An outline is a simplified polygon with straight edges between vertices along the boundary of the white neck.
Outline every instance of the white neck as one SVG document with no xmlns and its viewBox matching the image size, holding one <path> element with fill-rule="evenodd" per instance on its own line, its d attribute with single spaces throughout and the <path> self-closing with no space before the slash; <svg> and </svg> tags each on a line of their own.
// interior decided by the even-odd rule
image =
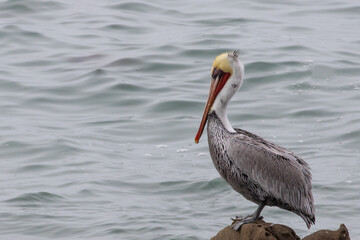
<svg viewBox="0 0 360 240">
<path fill-rule="evenodd" d="M 232 63 L 233 70 L 233 74 L 229 79 L 223 88 L 219 93 L 215 100 L 211 109 L 211 110 L 215 111 L 226 129 L 230 132 L 236 132 L 231 125 L 227 117 L 227 105 L 230 100 L 232 97 L 238 90 L 241 87 L 244 74 L 244 68 L 240 61 L 239 61 Z"/>
<path fill-rule="evenodd" d="M 214 110 L 222 123 L 226 129 L 230 132 L 236 132 L 232 126 L 231 125 L 227 117 L 227 112 L 226 108 L 222 108 L 222 110 L 215 110 L 214 108 Z"/>
</svg>

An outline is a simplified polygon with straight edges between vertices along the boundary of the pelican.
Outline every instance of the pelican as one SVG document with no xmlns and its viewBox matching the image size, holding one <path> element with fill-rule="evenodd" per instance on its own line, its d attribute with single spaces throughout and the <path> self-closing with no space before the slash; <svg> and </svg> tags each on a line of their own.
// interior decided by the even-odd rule
<svg viewBox="0 0 360 240">
<path fill-rule="evenodd" d="M 194 141 L 198 143 L 207 122 L 207 130 L 209 150 L 214 166 L 220 174 L 234 190 L 243 195 L 247 199 L 259 205 L 254 213 L 245 217 L 236 217 L 232 229 L 239 230 L 243 224 L 251 223 L 262 218 L 260 214 L 265 206 L 275 206 L 292 212 L 300 216 L 305 222 L 308 229 L 315 223 L 315 212 L 311 181 L 312 177 L 308 164 L 298 156 L 282 147 L 247 131 L 232 127 L 227 117 L 227 105 L 232 97 L 242 85 L 244 74 L 244 67 L 240 60 L 238 50 L 218 55 L 212 65 L 211 76 L 211 84 L 201 123 Z"/>
</svg>

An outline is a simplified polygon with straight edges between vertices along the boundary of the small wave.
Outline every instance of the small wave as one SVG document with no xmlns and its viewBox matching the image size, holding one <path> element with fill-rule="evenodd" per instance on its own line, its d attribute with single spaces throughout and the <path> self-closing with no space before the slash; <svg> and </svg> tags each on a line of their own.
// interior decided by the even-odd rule
<svg viewBox="0 0 360 240">
<path fill-rule="evenodd" d="M 201 192 L 202 195 L 206 194 L 207 195 L 212 195 L 215 193 L 220 192 L 227 191 L 229 187 L 227 183 L 219 177 L 219 178 L 214 179 L 209 181 L 205 180 L 197 181 L 175 181 L 161 182 L 158 187 L 155 188 L 158 190 L 158 193 L 171 194 L 169 193 L 186 194 L 192 194 L 196 192 Z"/>
<path fill-rule="evenodd" d="M 77 196 L 86 198 L 91 197 L 93 197 L 98 196 L 98 195 L 94 193 L 95 192 L 89 189 L 84 189 L 80 191 L 77 193 Z"/>
<path fill-rule="evenodd" d="M 360 10 L 360 6 L 352 6 L 348 7 L 333 7 L 323 8 L 316 9 L 312 8 L 308 10 L 303 10 L 292 12 L 290 12 L 286 15 L 297 16 L 302 16 L 312 14 L 323 14 L 330 15 L 328 14 L 339 15 L 344 15 L 348 16 L 355 15 L 357 16 L 359 14 Z"/>
<path fill-rule="evenodd" d="M 230 24 L 241 24 L 249 22 L 257 22 L 258 20 L 247 19 L 237 17 L 239 18 L 210 18 L 198 20 L 192 21 L 195 23 L 196 23 L 208 26 L 210 25 L 213 26 L 222 26 Z"/>
<path fill-rule="evenodd" d="M 162 10 L 160 8 L 146 3 L 134 2 L 126 2 L 124 3 L 117 4 L 115 5 L 109 6 L 109 8 L 117 10 L 124 10 L 134 12 L 145 13 L 149 12 L 151 13 Z"/>
<path fill-rule="evenodd" d="M 217 49 L 208 49 L 190 48 L 192 49 L 188 49 L 181 51 L 180 55 L 189 58 L 187 57 L 196 58 L 211 59 L 215 56 L 222 52 L 225 52 L 230 50 L 228 49 L 223 48 Z M 210 44 L 225 44 L 227 40 L 221 39 L 208 39 L 202 40 L 204 39 L 200 40 L 194 41 L 190 44 L 197 46 L 202 46 L 200 47 L 206 46 Z"/>
<path fill-rule="evenodd" d="M 188 64 L 178 63 L 160 62 L 153 62 L 151 63 L 147 63 L 146 65 L 142 65 L 140 71 L 145 72 L 164 72 L 161 74 L 166 74 L 170 72 L 182 70 L 183 71 L 191 68 L 192 66 Z"/>
<path fill-rule="evenodd" d="M 190 112 L 196 110 L 198 106 L 196 105 L 203 105 L 203 103 L 197 103 L 193 101 L 181 100 L 170 100 L 172 101 L 167 101 L 159 102 L 154 105 L 150 108 L 148 109 L 149 113 L 154 112 L 165 112 L 169 114 L 170 112 L 179 113 L 184 112 L 182 113 Z"/>
<path fill-rule="evenodd" d="M 246 65 L 246 71 L 256 72 L 261 71 L 261 72 L 268 71 L 274 72 L 274 71 L 285 68 L 284 67 L 284 66 L 289 67 L 297 67 L 301 68 L 303 65 L 303 63 L 302 62 L 292 61 L 274 62 L 256 61 L 258 62 L 253 62 Z"/>
<path fill-rule="evenodd" d="M 45 43 L 52 41 L 52 39 L 39 32 L 27 30 L 15 25 L 5 25 L 0 32 L 0 36 L 2 36 L 5 40 L 7 42 L 24 44 L 24 42 L 28 42 Z M 30 52 L 34 50 L 29 51 L 29 49 L 22 50 Z"/>
<path fill-rule="evenodd" d="M 315 107 L 301 108 L 293 109 L 287 112 L 289 113 L 286 114 L 293 116 L 294 118 L 301 117 L 321 117 L 334 116 L 335 114 L 335 112 L 331 111 L 332 110 L 321 108 L 323 107 L 319 107 L 313 106 Z"/>
<path fill-rule="evenodd" d="M 131 26 L 128 24 L 109 24 L 111 25 L 107 25 L 103 27 L 102 26 L 102 30 L 106 30 L 115 31 L 113 30 L 123 31 L 127 33 L 135 33 L 135 34 L 151 32 L 149 31 L 151 30 L 142 26 Z"/>
<path fill-rule="evenodd" d="M 314 29 L 308 28 L 310 27 L 296 26 L 287 26 L 289 27 L 285 27 L 284 30 L 284 31 L 297 32 L 309 32 L 313 30 Z"/>
<path fill-rule="evenodd" d="M 46 192 L 40 192 L 36 193 L 29 193 L 23 194 L 17 197 L 7 200 L 5 201 L 8 202 L 15 202 L 13 203 L 20 202 L 41 202 L 48 203 L 61 201 L 65 200 L 65 198 L 61 196 L 54 194 Z"/>
<path fill-rule="evenodd" d="M 299 52 L 303 51 L 304 52 L 308 51 L 315 52 L 318 50 L 310 48 L 300 45 L 290 45 L 288 46 L 284 46 L 277 48 L 279 51 L 280 52 Z M 289 62 L 283 62 L 288 66 L 297 66 L 299 64 L 303 64 L 302 62 L 288 61 Z"/>
<path fill-rule="evenodd" d="M 25 166 L 24 166 L 16 169 L 17 172 L 33 172 L 44 171 L 49 170 L 54 168 L 54 166 L 42 164 L 33 164 Z"/>
<path fill-rule="evenodd" d="M 81 56 L 71 57 L 67 60 L 70 62 L 74 63 L 78 63 L 92 61 L 98 61 L 100 59 L 105 57 L 105 55 L 101 54 L 92 54 L 94 55 Z"/>
<path fill-rule="evenodd" d="M 15 17 L 15 14 L 27 14 L 45 12 L 51 11 L 60 10 L 65 8 L 65 4 L 53 1 L 40 1 L 32 0 L 28 1 L 16 0 L 9 0 L 2 3 L 0 3 L 0 12 L 12 13 Z"/>
<path fill-rule="evenodd" d="M 342 141 L 346 141 L 353 142 L 355 146 L 355 142 L 357 144 L 359 144 L 360 134 L 360 130 L 356 129 L 349 131 L 338 136 L 338 138 L 342 140 Z"/>
<path fill-rule="evenodd" d="M 139 66 L 144 63 L 139 59 L 135 58 L 123 58 L 116 60 L 106 65 L 106 67 L 117 67 L 132 66 Z"/>
</svg>

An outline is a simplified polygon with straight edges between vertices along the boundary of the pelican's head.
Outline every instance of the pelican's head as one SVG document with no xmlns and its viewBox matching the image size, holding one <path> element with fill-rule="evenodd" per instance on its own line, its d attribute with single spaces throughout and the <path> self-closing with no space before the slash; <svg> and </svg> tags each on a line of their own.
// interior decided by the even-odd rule
<svg viewBox="0 0 360 240">
<path fill-rule="evenodd" d="M 212 66 L 211 75 L 211 84 L 210 88 L 207 102 L 199 129 L 195 138 L 195 141 L 197 144 L 203 132 L 207 119 L 208 114 L 214 111 L 220 116 L 226 116 L 226 108 L 228 103 L 232 97 L 237 91 L 241 86 L 243 80 L 244 72 L 244 68 L 242 64 L 239 59 L 239 51 L 234 51 L 232 52 L 227 52 L 217 56 Z"/>
</svg>

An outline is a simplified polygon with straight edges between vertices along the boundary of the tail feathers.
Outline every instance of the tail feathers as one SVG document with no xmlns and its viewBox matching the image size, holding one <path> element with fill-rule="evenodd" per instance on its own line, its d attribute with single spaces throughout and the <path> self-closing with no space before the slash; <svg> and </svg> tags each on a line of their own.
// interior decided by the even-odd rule
<svg viewBox="0 0 360 240">
<path fill-rule="evenodd" d="M 305 222 L 307 226 L 308 229 L 310 229 L 311 225 L 314 225 L 315 223 L 315 216 L 313 215 L 306 215 L 302 213 L 297 213 Z"/>
</svg>

